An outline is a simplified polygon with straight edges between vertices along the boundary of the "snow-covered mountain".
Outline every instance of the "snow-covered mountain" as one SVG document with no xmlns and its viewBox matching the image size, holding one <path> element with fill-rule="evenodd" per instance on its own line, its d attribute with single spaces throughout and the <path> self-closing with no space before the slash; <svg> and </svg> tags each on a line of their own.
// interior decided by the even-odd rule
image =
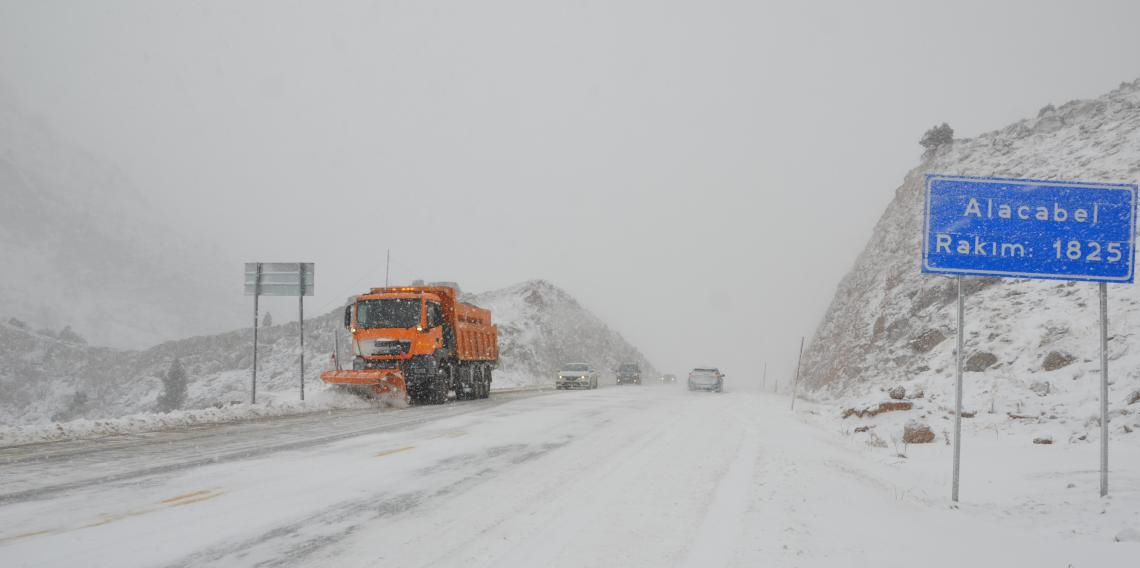
<svg viewBox="0 0 1140 568">
<path fill-rule="evenodd" d="M 819 398 L 840 400 L 848 407 L 885 400 L 884 390 L 901 384 L 913 399 L 917 410 L 927 418 L 944 418 L 952 403 L 956 298 L 955 279 L 920 273 L 923 187 L 925 173 L 1122 182 L 1136 182 L 1140 173 L 1140 79 L 1096 99 L 1044 106 L 1037 116 L 980 136 L 943 145 L 908 174 L 876 227 L 867 246 L 841 284 L 804 357 L 804 384 Z M 1092 283 L 964 278 L 967 293 L 965 410 L 983 412 L 973 425 L 1011 420 L 1062 438 L 1087 441 L 1097 436 L 1089 421 L 1097 415 L 1099 364 L 1097 285 Z M 1140 406 L 1127 403 L 1140 385 L 1140 352 L 1133 340 L 1140 321 L 1140 288 L 1133 285 L 1109 285 L 1111 406 L 1115 417 L 1113 433 L 1126 434 L 1137 426 Z"/>
<path fill-rule="evenodd" d="M 123 347 L 145 347 L 175 337 L 214 332 L 240 325 L 245 311 L 235 275 L 241 264 L 230 262 L 218 251 L 202 251 L 177 235 L 177 212 L 154 209 L 119 170 L 59 139 L 43 124 L 24 115 L 17 103 L 0 87 L 0 260 L 0 316 L 17 318 L 35 327 L 58 330 L 66 326 L 99 344 Z"/>
<path fill-rule="evenodd" d="M 154 410 L 162 385 L 160 378 L 177 357 L 190 378 L 187 408 L 199 408 L 249 400 L 252 336 L 251 329 L 170 341 L 142 351 L 89 346 L 69 336 L 39 332 L 18 321 L 2 321 L 0 329 L 0 426 L 63 421 L 79 418 L 104 418 Z M 467 296 L 463 299 L 491 309 L 500 331 L 501 366 L 494 374 L 494 388 L 552 383 L 555 370 L 565 361 L 588 361 L 603 369 L 612 369 L 618 362 L 634 360 L 650 373 L 653 368 L 638 351 L 564 291 L 546 281 L 530 281 L 500 290 Z M 298 397 L 300 349 L 296 322 L 259 329 L 258 401 L 294 400 Z M 306 390 L 311 393 L 325 389 L 318 373 L 329 368 L 335 333 L 339 333 L 343 360 L 348 360 L 346 338 L 339 309 L 305 322 Z"/>
<path fill-rule="evenodd" d="M 533 382 L 552 382 L 560 365 L 569 362 L 588 362 L 606 376 L 622 362 L 637 362 L 649 377 L 655 373 L 652 366 L 640 352 L 563 290 L 544 280 L 533 280 L 499 290 L 465 296 L 463 300 L 492 310 L 494 320 L 499 328 L 502 365 L 497 373 L 503 380 L 525 384 Z"/>
</svg>

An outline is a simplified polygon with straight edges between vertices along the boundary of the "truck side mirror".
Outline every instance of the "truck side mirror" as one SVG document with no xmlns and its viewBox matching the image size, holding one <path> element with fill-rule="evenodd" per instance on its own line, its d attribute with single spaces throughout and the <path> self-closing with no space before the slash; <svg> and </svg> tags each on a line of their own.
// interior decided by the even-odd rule
<svg viewBox="0 0 1140 568">
<path fill-rule="evenodd" d="M 344 315 L 344 326 L 346 329 L 351 327 L 352 317 L 352 305 L 345 306 Z"/>
</svg>

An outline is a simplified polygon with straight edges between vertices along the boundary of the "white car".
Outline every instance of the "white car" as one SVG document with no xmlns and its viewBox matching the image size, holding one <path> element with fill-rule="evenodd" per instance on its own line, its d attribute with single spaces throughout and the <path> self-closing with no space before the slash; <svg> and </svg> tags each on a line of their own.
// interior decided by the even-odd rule
<svg viewBox="0 0 1140 568">
<path fill-rule="evenodd" d="M 598 385 L 598 377 L 597 373 L 589 364 L 583 363 L 571 363 L 564 366 L 558 373 L 556 380 L 556 389 L 563 389 L 580 388 L 587 389 L 596 389 Z"/>
<path fill-rule="evenodd" d="M 724 375 L 716 368 L 694 368 L 690 373 L 688 377 L 688 390 L 691 391 L 699 390 L 719 392 L 723 392 L 724 388 Z"/>
</svg>

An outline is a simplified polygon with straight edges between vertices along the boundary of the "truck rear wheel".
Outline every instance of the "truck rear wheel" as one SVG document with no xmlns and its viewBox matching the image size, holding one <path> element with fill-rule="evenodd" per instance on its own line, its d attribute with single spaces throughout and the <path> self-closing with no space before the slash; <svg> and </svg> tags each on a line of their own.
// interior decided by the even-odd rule
<svg viewBox="0 0 1140 568">
<path fill-rule="evenodd" d="M 480 387 L 479 394 L 479 398 L 484 399 L 489 398 L 491 381 L 492 379 L 492 371 L 490 366 L 482 366 L 478 383 Z"/>
</svg>

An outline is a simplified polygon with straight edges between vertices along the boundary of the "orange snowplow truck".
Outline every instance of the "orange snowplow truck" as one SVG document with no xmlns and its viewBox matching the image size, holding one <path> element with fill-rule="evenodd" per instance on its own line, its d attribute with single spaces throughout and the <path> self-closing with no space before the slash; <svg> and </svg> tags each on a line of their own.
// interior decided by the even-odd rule
<svg viewBox="0 0 1140 568">
<path fill-rule="evenodd" d="M 494 369 L 498 362 L 497 328 L 491 323 L 491 311 L 457 301 L 455 289 L 447 286 L 374 287 L 367 293 L 351 298 L 344 312 L 344 324 L 351 334 L 352 368 L 321 373 L 324 382 L 379 396 L 396 396 L 415 404 L 441 404 L 447 400 L 449 391 L 454 390 L 458 399 L 488 398 Z"/>
</svg>

